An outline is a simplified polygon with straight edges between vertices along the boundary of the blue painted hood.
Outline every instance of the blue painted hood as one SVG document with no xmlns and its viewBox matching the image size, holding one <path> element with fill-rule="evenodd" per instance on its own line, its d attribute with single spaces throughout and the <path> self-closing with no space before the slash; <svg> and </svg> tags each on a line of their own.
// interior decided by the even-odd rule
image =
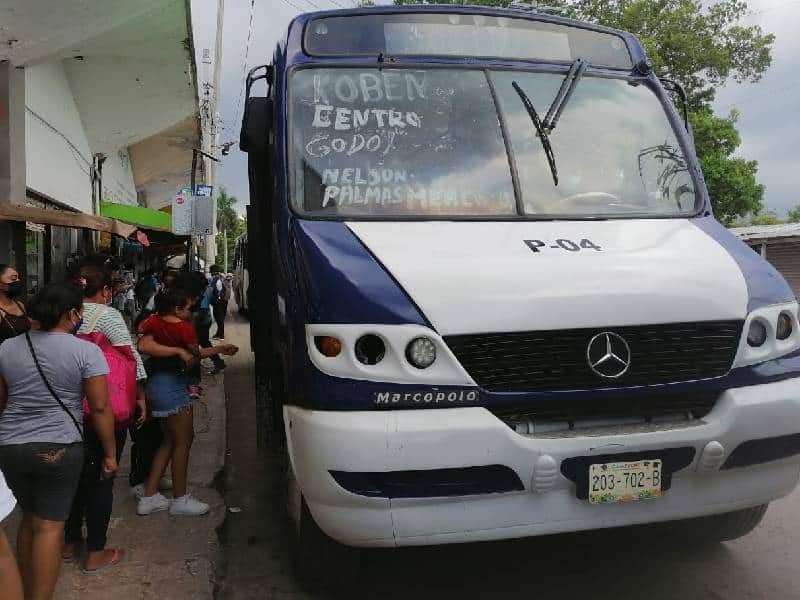
<svg viewBox="0 0 800 600">
<path fill-rule="evenodd" d="M 331 221 L 313 221 L 293 220 L 292 227 L 293 250 L 296 256 L 298 286 L 308 308 L 307 323 L 324 323 L 417 324 L 429 326 L 428 322 L 406 293 L 344 223 Z"/>
</svg>

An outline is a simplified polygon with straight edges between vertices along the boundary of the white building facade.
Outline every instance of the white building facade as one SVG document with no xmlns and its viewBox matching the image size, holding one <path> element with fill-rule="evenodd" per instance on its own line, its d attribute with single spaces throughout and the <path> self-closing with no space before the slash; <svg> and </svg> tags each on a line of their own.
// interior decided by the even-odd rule
<svg viewBox="0 0 800 600">
<path fill-rule="evenodd" d="M 8 0 L 0 6 L 0 142 L 0 203 L 100 215 L 102 203 L 137 205 L 158 210 L 170 206 L 173 195 L 190 182 L 193 150 L 213 146 L 211 132 L 202 130 L 193 23 L 216 31 L 218 14 L 208 14 L 208 0 L 61 0 Z M 0 221 L 0 262 L 23 266 L 38 284 L 63 270 L 70 254 L 89 252 L 96 238 L 81 232 L 60 232 L 62 228 Z M 201 14 L 192 15 L 196 3 Z"/>
</svg>

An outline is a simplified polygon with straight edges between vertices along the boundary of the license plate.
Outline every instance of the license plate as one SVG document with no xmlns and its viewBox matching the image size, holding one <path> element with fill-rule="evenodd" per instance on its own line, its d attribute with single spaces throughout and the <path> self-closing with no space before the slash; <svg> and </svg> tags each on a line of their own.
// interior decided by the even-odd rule
<svg viewBox="0 0 800 600">
<path fill-rule="evenodd" d="M 662 464 L 660 459 L 639 461 L 592 464 L 589 468 L 589 500 L 591 504 L 598 504 L 639 501 L 659 498 L 661 496 Z"/>
</svg>

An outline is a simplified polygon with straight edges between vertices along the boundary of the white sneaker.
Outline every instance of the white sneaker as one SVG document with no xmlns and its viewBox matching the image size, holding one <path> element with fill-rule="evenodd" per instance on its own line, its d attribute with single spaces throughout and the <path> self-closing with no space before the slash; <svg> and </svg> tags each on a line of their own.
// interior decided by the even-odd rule
<svg viewBox="0 0 800 600">
<path fill-rule="evenodd" d="M 172 500 L 169 510 L 171 515 L 175 515 L 198 516 L 206 514 L 210 508 L 209 504 L 197 500 L 188 494 Z"/>
<path fill-rule="evenodd" d="M 151 514 L 151 513 L 169 509 L 171 504 L 169 499 L 168 499 L 159 493 L 157 493 L 152 496 L 142 496 L 139 500 L 137 508 L 137 514 L 142 516 Z"/>
<path fill-rule="evenodd" d="M 145 494 L 145 487 L 144 483 L 140 483 L 130 488 L 131 495 L 132 495 L 138 500 L 142 498 Z"/>
<path fill-rule="evenodd" d="M 159 486 L 159 490 L 164 491 L 168 491 L 173 489 L 173 480 L 169 477 L 165 477 L 160 478 Z"/>
</svg>

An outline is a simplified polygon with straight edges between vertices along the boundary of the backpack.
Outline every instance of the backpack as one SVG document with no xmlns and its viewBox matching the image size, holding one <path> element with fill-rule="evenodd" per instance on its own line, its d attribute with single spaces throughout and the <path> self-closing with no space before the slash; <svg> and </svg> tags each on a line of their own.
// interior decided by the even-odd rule
<svg viewBox="0 0 800 600">
<path fill-rule="evenodd" d="M 222 279 L 223 289 L 221 293 L 221 298 L 226 305 L 228 303 L 231 297 L 232 293 L 232 286 L 231 281 L 227 278 Z"/>
<path fill-rule="evenodd" d="M 109 399 L 117 431 L 126 429 L 135 417 L 137 401 L 137 367 L 132 348 L 128 346 L 115 346 L 111 344 L 105 334 L 93 331 L 101 316 L 108 310 L 114 310 L 107 307 L 100 307 L 88 325 L 89 333 L 76 334 L 78 338 L 91 342 L 98 346 L 103 354 L 108 364 L 109 372 L 107 378 L 109 393 Z M 91 423 L 88 402 L 84 397 L 83 405 L 84 423 Z"/>
<path fill-rule="evenodd" d="M 211 304 L 218 306 L 227 306 L 231 295 L 230 287 L 224 278 L 215 275 L 210 284 L 212 292 L 212 297 Z M 217 282 L 221 282 L 222 289 L 221 291 L 217 291 Z"/>
</svg>

